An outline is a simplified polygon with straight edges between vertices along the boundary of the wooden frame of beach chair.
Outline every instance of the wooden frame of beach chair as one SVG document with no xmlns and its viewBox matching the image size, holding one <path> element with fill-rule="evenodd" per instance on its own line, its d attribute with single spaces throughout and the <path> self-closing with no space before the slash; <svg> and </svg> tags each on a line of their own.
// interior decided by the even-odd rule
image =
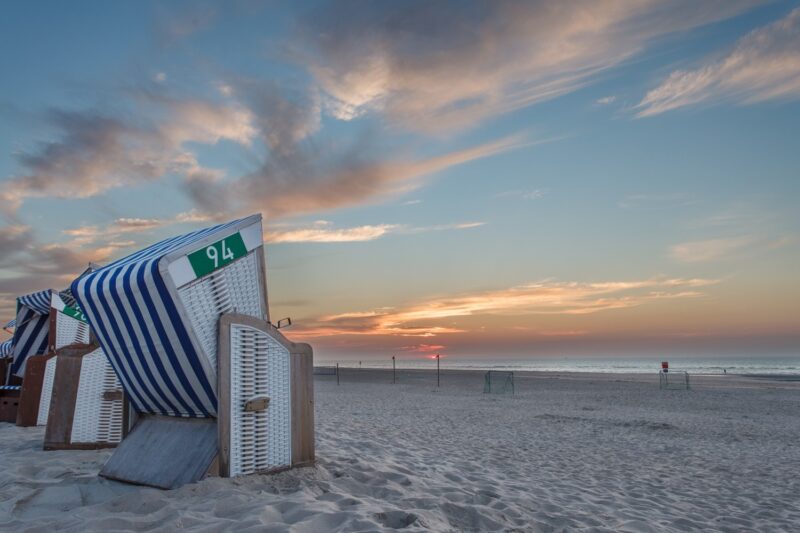
<svg viewBox="0 0 800 533">
<path fill-rule="evenodd" d="M 14 386 L 2 385 L 0 388 L 0 422 L 6 422 L 15 423 L 18 411 L 20 392 L 20 386 Z"/>
<path fill-rule="evenodd" d="M 73 345 L 60 348 L 57 353 L 57 358 L 44 440 L 44 450 L 65 449 L 97 449 L 117 446 L 127 431 L 127 402 L 117 376 L 102 349 L 95 345 Z"/>
<path fill-rule="evenodd" d="M 219 474 L 223 477 L 234 477 L 247 474 L 273 472 L 314 463 L 315 459 L 313 369 L 313 352 L 310 345 L 303 343 L 292 343 L 283 336 L 275 326 L 264 321 L 238 314 L 227 314 L 220 317 L 218 362 L 219 366 L 218 407 Z"/>
<path fill-rule="evenodd" d="M 263 320 L 269 320 L 261 215 L 249 217 L 162 241 L 85 276 L 72 284 L 71 292 L 87 316 L 93 332 L 106 352 L 140 419 L 103 469 L 100 475 L 135 483 L 169 488 L 201 479 L 216 455 L 218 319 L 221 315 L 233 311 Z"/>
<path fill-rule="evenodd" d="M 19 426 L 26 427 L 46 424 L 46 413 L 49 408 L 50 398 L 55 371 L 56 359 L 56 353 L 30 356 L 26 363 L 25 376 L 22 383 L 20 394 L 20 402 L 15 422 Z M 44 417 L 42 420 L 42 411 L 44 411 Z"/>
</svg>

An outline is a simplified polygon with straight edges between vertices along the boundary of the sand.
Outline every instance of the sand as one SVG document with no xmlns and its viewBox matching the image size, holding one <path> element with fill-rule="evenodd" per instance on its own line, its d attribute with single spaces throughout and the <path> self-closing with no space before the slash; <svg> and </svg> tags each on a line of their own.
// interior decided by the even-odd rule
<svg viewBox="0 0 800 533">
<path fill-rule="evenodd" d="M 21 428 L 0 422 L 0 529 L 17 531 L 170 530 L 183 528 L 201 531 L 372 531 L 392 528 L 410 531 L 792 531 L 800 530 L 800 383 L 730 376 L 695 378 L 691 391 L 660 391 L 655 376 L 582 374 L 517 374 L 515 397 L 482 395 L 483 375 L 479 372 L 445 372 L 438 390 L 434 372 L 400 372 L 398 385 L 391 385 L 391 371 L 346 370 L 338 387 L 333 376 L 316 378 L 317 465 L 271 476 L 252 476 L 233 480 L 213 478 L 169 492 L 106 481 L 96 475 L 110 451 L 41 451 L 43 428 Z"/>
</svg>

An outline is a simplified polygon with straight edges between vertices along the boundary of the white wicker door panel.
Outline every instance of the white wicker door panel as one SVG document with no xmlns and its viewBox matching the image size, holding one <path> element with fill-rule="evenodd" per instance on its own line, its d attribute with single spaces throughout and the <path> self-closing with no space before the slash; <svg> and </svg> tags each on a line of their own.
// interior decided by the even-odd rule
<svg viewBox="0 0 800 533">
<path fill-rule="evenodd" d="M 217 325 L 219 317 L 225 313 L 235 312 L 258 318 L 263 319 L 261 277 L 259 272 L 257 251 L 252 251 L 246 256 L 202 278 L 196 280 L 178 290 L 181 301 L 187 313 L 196 337 L 212 368 L 216 371 L 217 365 Z"/>
<path fill-rule="evenodd" d="M 89 335 L 89 328 L 88 324 L 59 312 L 56 314 L 56 330 L 55 347 L 56 349 L 76 343 L 84 344 L 88 344 L 90 340 Z"/>
<path fill-rule="evenodd" d="M 230 472 L 231 477 L 263 471 L 289 467 L 291 463 L 291 384 L 290 353 L 286 348 L 266 333 L 248 326 L 231 324 L 231 352 Z M 269 398 L 268 408 L 260 411 L 245 411 L 245 403 L 250 399 L 265 396 Z"/>
<path fill-rule="evenodd" d="M 118 443 L 122 437 L 123 399 L 114 399 L 105 399 L 103 393 L 121 391 L 122 388 L 102 349 L 98 349 L 83 357 L 74 414 L 71 438 L 71 443 Z"/>
<path fill-rule="evenodd" d="M 43 380 L 37 419 L 37 426 L 46 426 L 49 413 L 50 402 L 52 395 L 53 386 L 58 356 L 49 358 L 45 365 L 45 370 Z"/>
</svg>

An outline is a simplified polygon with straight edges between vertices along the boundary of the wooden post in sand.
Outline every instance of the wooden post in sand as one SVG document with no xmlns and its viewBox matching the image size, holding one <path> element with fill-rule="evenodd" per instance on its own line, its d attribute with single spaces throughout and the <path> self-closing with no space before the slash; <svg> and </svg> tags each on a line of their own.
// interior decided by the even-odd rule
<svg viewBox="0 0 800 533">
<path fill-rule="evenodd" d="M 396 382 L 396 371 L 395 360 L 395 356 L 392 356 L 393 370 L 393 384 L 397 383 Z"/>
<path fill-rule="evenodd" d="M 440 354 L 436 353 L 437 367 L 437 387 L 440 387 Z"/>
</svg>

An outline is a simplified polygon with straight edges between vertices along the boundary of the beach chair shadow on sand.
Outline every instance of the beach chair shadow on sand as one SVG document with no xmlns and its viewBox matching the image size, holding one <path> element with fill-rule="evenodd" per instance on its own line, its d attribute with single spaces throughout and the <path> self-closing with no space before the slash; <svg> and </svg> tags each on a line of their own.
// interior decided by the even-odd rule
<svg viewBox="0 0 800 533">
<path fill-rule="evenodd" d="M 227 476 L 279 470 L 314 462 L 312 354 L 310 346 L 288 342 L 269 321 L 261 219 L 258 215 L 166 240 L 118 261 L 73 283 L 72 290 L 138 415 L 138 421 L 100 472 L 104 477 L 163 488 L 174 488 L 203 478 L 209 471 Z"/>
</svg>

